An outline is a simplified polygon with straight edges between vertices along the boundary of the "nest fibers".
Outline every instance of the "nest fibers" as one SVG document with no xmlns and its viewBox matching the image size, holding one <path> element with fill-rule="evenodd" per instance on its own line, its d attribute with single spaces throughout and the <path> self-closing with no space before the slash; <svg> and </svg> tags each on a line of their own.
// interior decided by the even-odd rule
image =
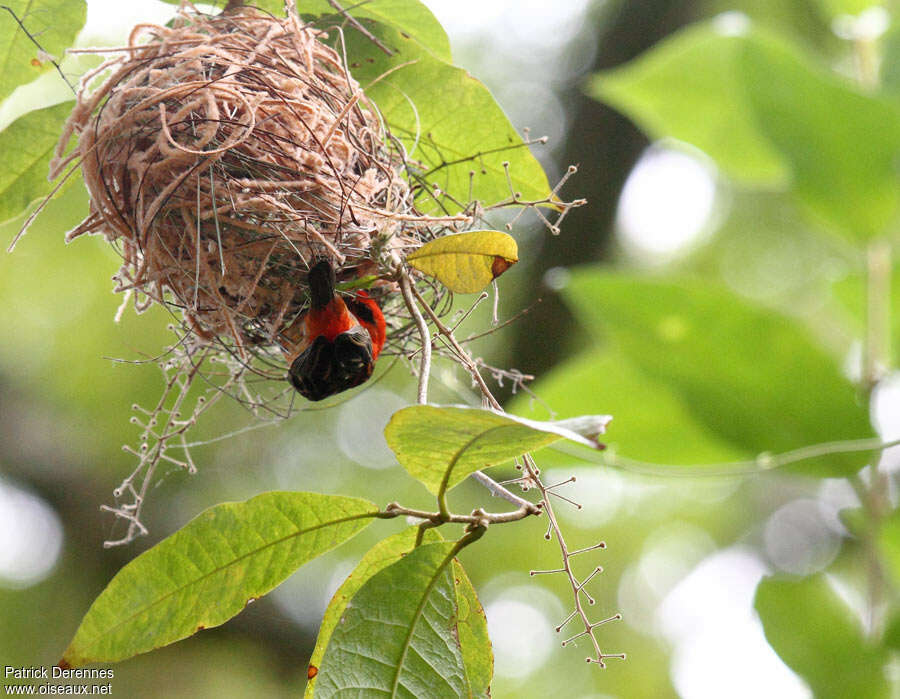
<svg viewBox="0 0 900 699">
<path fill-rule="evenodd" d="M 68 163 L 79 158 L 91 200 L 90 214 L 68 237 L 100 232 L 120 249 L 123 259 L 116 290 L 133 294 L 138 311 L 156 302 L 179 309 L 192 342 L 213 343 L 245 363 L 250 355 L 266 357 L 276 376 L 286 331 L 307 305 L 306 271 L 315 257 L 329 256 L 341 280 L 386 272 L 401 258 L 401 251 L 435 235 L 449 223 L 416 215 L 409 186 L 402 175 L 402 150 L 391 138 L 337 52 L 323 43 L 324 32 L 302 24 L 293 11 L 282 20 L 244 8 L 235 14 L 212 16 L 183 11 L 172 27 L 139 24 L 133 31 L 126 54 L 97 69 L 112 72 L 93 93 L 83 87 L 61 139 L 53 177 Z M 73 132 L 78 135 L 78 146 L 66 159 L 60 155 Z"/>
</svg>

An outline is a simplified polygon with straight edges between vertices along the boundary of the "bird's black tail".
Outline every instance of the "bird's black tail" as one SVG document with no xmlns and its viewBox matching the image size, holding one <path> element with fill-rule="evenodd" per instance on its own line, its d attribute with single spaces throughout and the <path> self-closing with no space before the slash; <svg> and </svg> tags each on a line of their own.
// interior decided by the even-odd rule
<svg viewBox="0 0 900 699">
<path fill-rule="evenodd" d="M 320 258 L 310 269 L 308 273 L 308 282 L 310 293 L 311 304 L 313 308 L 323 308 L 331 301 L 334 296 L 336 279 L 334 270 L 330 262 L 326 259 Z"/>
</svg>

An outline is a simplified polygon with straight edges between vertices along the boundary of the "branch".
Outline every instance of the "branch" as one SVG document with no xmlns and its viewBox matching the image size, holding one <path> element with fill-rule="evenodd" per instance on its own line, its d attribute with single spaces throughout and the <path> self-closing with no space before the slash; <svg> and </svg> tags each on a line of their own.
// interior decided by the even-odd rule
<svg viewBox="0 0 900 699">
<path fill-rule="evenodd" d="M 347 12 L 340 4 L 337 0 L 328 0 L 329 4 L 356 29 L 388 56 L 393 56 L 395 53 L 369 31 L 356 19 Z"/>
<path fill-rule="evenodd" d="M 490 477 L 480 471 L 476 471 L 470 475 L 489 490 L 493 496 L 502 498 L 519 507 L 526 510 L 530 514 L 539 514 L 541 507 L 516 495 L 495 481 Z"/>
<path fill-rule="evenodd" d="M 418 404 L 426 404 L 432 352 L 431 337 L 425 321 L 412 296 L 413 291 L 417 294 L 414 286 L 410 284 L 409 276 L 406 268 L 401 268 L 399 274 L 399 281 L 404 300 L 418 328 L 422 345 L 422 357 L 420 361 L 418 392 Z"/>
<path fill-rule="evenodd" d="M 515 511 L 502 513 L 490 513 L 478 508 L 469 515 L 450 513 L 432 512 L 407 508 L 395 502 L 390 502 L 378 516 L 386 519 L 401 516 L 411 517 L 422 520 L 436 526 L 446 523 L 459 523 L 473 525 L 497 524 L 518 521 L 533 514 L 530 509 L 537 507 L 531 503 L 526 501 L 527 506 Z"/>
</svg>

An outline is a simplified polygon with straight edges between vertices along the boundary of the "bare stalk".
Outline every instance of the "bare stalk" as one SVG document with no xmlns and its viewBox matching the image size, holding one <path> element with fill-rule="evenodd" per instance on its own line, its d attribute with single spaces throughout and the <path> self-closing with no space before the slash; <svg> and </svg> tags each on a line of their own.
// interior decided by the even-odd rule
<svg viewBox="0 0 900 699">
<path fill-rule="evenodd" d="M 409 277 L 405 270 L 401 270 L 399 283 L 405 303 L 413 318 L 419 331 L 421 344 L 421 356 L 419 372 L 418 399 L 418 404 L 426 404 L 432 352 L 431 336 L 424 319 L 412 296 L 413 287 L 410 283 Z"/>
</svg>

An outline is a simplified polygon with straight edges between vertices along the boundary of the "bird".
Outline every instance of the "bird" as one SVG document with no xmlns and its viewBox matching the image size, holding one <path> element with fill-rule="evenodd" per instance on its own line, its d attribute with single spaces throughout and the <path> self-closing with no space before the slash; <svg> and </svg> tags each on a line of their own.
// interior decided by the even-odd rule
<svg viewBox="0 0 900 699">
<path fill-rule="evenodd" d="M 336 278 L 334 268 L 327 258 L 319 258 L 310 268 L 308 274 L 310 309 L 296 323 L 302 331 L 302 339 L 297 349 L 287 354 L 290 364 L 288 378 L 294 388 L 309 401 L 318 401 L 362 384 L 372 376 L 375 363 L 384 345 L 386 334 L 386 323 L 378 303 L 363 289 L 346 300 L 335 292 Z"/>
</svg>

